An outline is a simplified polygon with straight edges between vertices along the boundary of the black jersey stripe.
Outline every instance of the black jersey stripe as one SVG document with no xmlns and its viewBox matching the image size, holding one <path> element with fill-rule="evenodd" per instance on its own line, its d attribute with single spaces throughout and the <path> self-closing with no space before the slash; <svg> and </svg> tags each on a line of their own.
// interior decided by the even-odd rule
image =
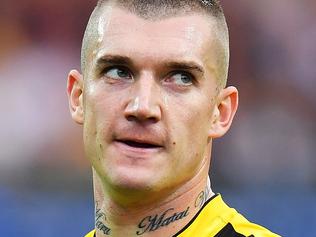
<svg viewBox="0 0 316 237">
<path fill-rule="evenodd" d="M 220 230 L 214 237 L 248 237 L 237 232 L 236 231 L 232 225 L 231 223 L 228 223 L 225 227 Z M 249 235 L 251 236 L 247 236 L 250 237 L 254 237 L 253 235 Z"/>
<path fill-rule="evenodd" d="M 179 231 L 174 235 L 171 237 L 176 237 L 187 229 L 195 220 L 199 215 L 201 212 L 209 202 L 219 195 L 220 194 L 216 194 L 214 195 L 205 202 L 201 208 L 190 221 L 188 224 L 187 224 Z"/>
</svg>

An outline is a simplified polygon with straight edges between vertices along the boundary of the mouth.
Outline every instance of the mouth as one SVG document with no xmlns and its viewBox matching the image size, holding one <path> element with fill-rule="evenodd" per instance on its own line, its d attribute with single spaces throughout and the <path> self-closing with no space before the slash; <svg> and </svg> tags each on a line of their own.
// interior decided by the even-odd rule
<svg viewBox="0 0 316 237">
<path fill-rule="evenodd" d="M 124 140 L 118 140 L 116 141 L 132 148 L 138 148 L 147 149 L 151 149 L 162 148 L 162 146 L 160 145 L 149 142 L 143 141 Z"/>
</svg>

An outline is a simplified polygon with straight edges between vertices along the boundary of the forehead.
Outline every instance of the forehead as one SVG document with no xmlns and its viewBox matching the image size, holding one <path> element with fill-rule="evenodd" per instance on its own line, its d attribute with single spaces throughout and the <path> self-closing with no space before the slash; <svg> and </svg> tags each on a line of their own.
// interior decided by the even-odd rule
<svg viewBox="0 0 316 237">
<path fill-rule="evenodd" d="M 214 26 L 214 20 L 209 16 L 196 13 L 183 16 L 177 16 L 156 20 L 148 20 L 140 17 L 128 11 L 118 7 L 106 6 L 101 11 L 96 25 L 97 41 L 96 46 L 93 50 L 93 55 L 94 61 L 106 54 L 126 54 L 123 56 L 129 56 L 152 57 L 156 60 L 173 57 L 178 58 L 201 59 L 207 54 L 215 38 L 212 34 Z"/>
</svg>

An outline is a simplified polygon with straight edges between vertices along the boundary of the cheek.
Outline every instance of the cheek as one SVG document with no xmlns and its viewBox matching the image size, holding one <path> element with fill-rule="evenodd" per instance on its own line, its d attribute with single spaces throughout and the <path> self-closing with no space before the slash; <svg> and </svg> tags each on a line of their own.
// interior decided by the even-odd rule
<svg viewBox="0 0 316 237">
<path fill-rule="evenodd" d="M 176 103 L 174 107 L 170 111 L 170 116 L 172 116 L 172 131 L 173 138 L 176 143 L 175 148 L 177 153 L 180 158 L 179 163 L 187 162 L 192 164 L 199 161 L 199 157 L 202 157 L 206 150 L 209 141 L 208 136 L 209 131 L 211 124 L 211 111 L 212 107 L 210 103 L 207 103 L 206 99 L 202 101 L 200 96 L 199 99 L 196 98 L 192 100 L 188 100 L 186 104 L 182 102 L 181 106 Z"/>
<path fill-rule="evenodd" d="M 95 83 L 89 87 L 85 96 L 86 101 L 85 106 L 85 122 L 91 126 L 95 126 L 97 130 L 110 124 L 113 119 L 113 116 L 118 113 L 118 96 L 114 93 L 110 93 L 107 91 L 105 89 L 102 81 L 100 81 Z"/>
<path fill-rule="evenodd" d="M 85 94 L 84 113 L 84 145 L 86 150 L 87 156 L 90 160 L 94 157 L 100 159 L 100 155 L 106 142 L 110 139 L 110 134 L 112 123 L 115 119 L 111 117 L 116 114 L 113 110 L 113 102 L 109 99 L 108 99 L 104 93 L 100 93 L 97 89 L 92 88 Z"/>
<path fill-rule="evenodd" d="M 190 140 L 194 140 L 198 139 L 199 141 L 203 140 L 207 141 L 207 135 L 210 128 L 211 122 L 211 115 L 212 109 L 211 105 L 204 100 L 199 100 L 195 99 L 197 100 L 192 100 L 192 102 L 185 105 L 181 111 L 179 112 L 180 114 L 176 116 L 182 126 L 182 132 L 186 132 L 185 136 Z"/>
</svg>

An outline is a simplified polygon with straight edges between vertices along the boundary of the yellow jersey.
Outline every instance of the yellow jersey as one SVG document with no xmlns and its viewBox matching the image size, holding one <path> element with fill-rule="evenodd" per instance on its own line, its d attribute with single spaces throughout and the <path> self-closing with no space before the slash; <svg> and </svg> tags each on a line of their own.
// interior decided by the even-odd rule
<svg viewBox="0 0 316 237">
<path fill-rule="evenodd" d="M 250 222 L 244 217 L 240 214 L 234 209 L 229 207 L 225 203 L 222 199 L 220 194 L 214 196 L 206 202 L 200 210 L 188 224 L 184 227 L 176 234 L 172 237 L 279 237 L 281 236 L 276 234 L 259 225 Z M 86 237 L 95 237 L 95 229 L 85 236 Z"/>
</svg>

